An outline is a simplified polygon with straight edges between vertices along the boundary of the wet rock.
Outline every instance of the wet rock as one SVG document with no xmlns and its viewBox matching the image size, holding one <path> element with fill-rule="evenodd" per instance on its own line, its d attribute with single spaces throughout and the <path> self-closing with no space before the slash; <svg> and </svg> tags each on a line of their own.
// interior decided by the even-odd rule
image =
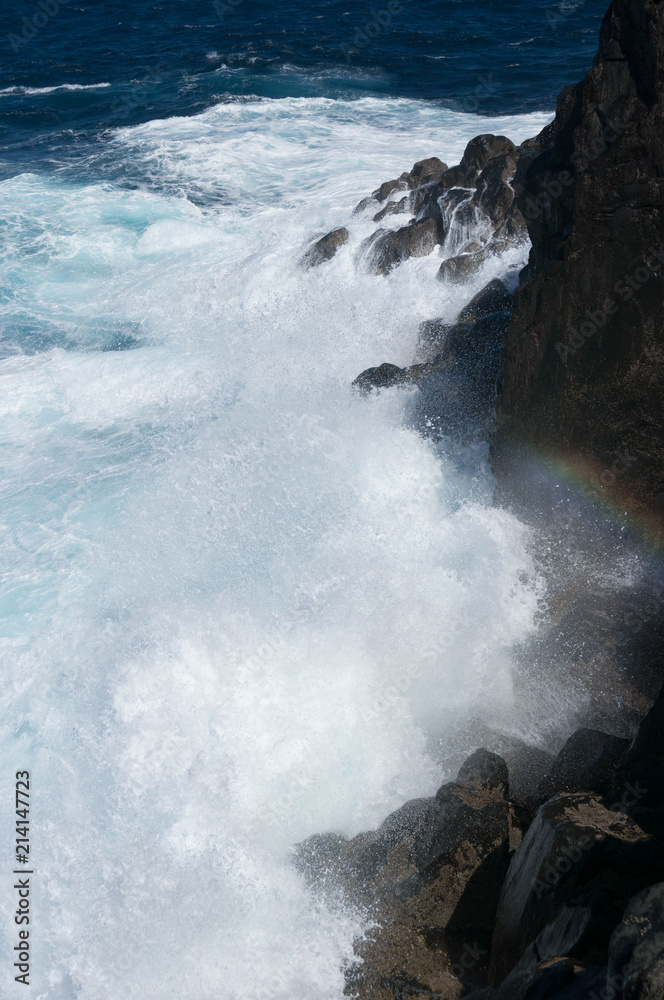
<svg viewBox="0 0 664 1000">
<path fill-rule="evenodd" d="M 524 236 L 527 232 L 526 222 L 518 206 L 516 190 L 512 182 L 515 176 L 520 155 L 516 147 L 512 147 L 508 152 L 493 159 L 478 177 L 476 187 L 469 205 L 479 216 L 490 219 L 494 237 L 511 238 Z"/>
<path fill-rule="evenodd" d="M 371 208 L 373 212 L 380 203 L 377 199 L 372 196 L 368 196 L 360 201 L 353 211 L 353 215 L 359 215 Z"/>
<path fill-rule="evenodd" d="M 409 199 L 405 196 L 399 201 L 389 201 L 382 210 L 377 213 L 373 218 L 373 222 L 379 222 L 388 215 L 404 214 L 409 211 Z"/>
<path fill-rule="evenodd" d="M 339 228 L 327 234 L 315 242 L 312 247 L 308 249 L 302 258 L 302 265 L 306 268 L 311 268 L 319 265 L 331 259 L 337 252 L 339 248 L 347 242 L 349 238 L 349 234 L 347 228 Z"/>
<path fill-rule="evenodd" d="M 363 961 L 361 977 L 356 989 L 360 998 L 395 997 L 410 983 L 415 995 L 457 998 L 485 981 L 491 928 L 510 853 L 520 841 L 520 825 L 505 794 L 508 785 L 506 764 L 494 754 L 479 750 L 461 769 L 457 781 L 444 785 L 432 800 L 426 800 L 411 823 L 407 840 L 392 850 L 387 862 L 399 876 L 385 881 L 388 865 L 384 865 L 378 906 L 372 911 L 380 926 L 355 948 Z"/>
<path fill-rule="evenodd" d="M 662 853 L 656 842 L 625 814 L 611 811 L 592 793 L 558 795 L 541 807 L 513 859 L 502 891 L 492 945 L 492 981 L 497 984 L 507 976 L 546 927 L 561 919 L 555 934 L 563 934 L 565 921 L 560 916 L 563 910 L 587 909 L 591 912 L 574 956 L 582 960 L 589 955 L 606 954 L 610 933 L 618 921 L 627 902 L 636 891 L 655 880 L 662 869 Z"/>
<path fill-rule="evenodd" d="M 521 827 L 507 796 L 507 767 L 499 756 L 480 749 L 462 765 L 456 781 L 444 784 L 434 797 L 411 801 L 389 816 L 379 829 L 347 840 L 337 835 L 310 838 L 296 849 L 295 863 L 312 885 L 324 890 L 341 892 L 348 900 L 364 905 L 377 924 L 363 940 L 356 943 L 356 952 L 362 963 L 348 971 L 348 989 L 362 1000 L 392 1000 L 397 997 L 458 998 L 477 986 L 485 986 L 490 937 L 502 885 L 511 853 L 521 841 Z"/>
<path fill-rule="evenodd" d="M 430 157 L 415 163 L 409 174 L 413 188 L 419 187 L 439 181 L 443 174 L 448 169 L 447 165 L 437 157 Z"/>
<path fill-rule="evenodd" d="M 624 1000 L 660 1000 L 664 995 L 664 882 L 650 887 L 629 901 L 621 922 L 612 935 L 609 948 L 609 960 L 606 982 L 602 984 L 609 996 L 619 996 Z"/>
<path fill-rule="evenodd" d="M 509 155 L 518 158 L 518 149 L 506 136 L 497 136 L 490 134 L 482 134 L 472 139 L 467 145 L 462 158 L 459 164 L 450 168 L 442 175 L 440 183 L 443 188 L 463 187 L 472 189 L 476 186 L 482 172 L 495 160 Z"/>
<path fill-rule="evenodd" d="M 371 271 L 376 274 L 387 275 L 396 266 L 409 258 L 428 256 L 438 244 L 438 236 L 436 224 L 433 220 L 427 219 L 412 224 L 395 231 L 379 231 L 372 236 L 366 244 L 369 249 L 368 260 Z"/>
<path fill-rule="evenodd" d="M 441 264 L 437 275 L 438 279 L 454 285 L 468 283 L 479 271 L 492 254 L 487 248 L 477 252 L 462 254 L 445 259 Z"/>
<path fill-rule="evenodd" d="M 475 320 L 494 313 L 511 310 L 513 301 L 513 293 L 509 291 L 503 282 L 498 279 L 494 279 L 478 292 L 460 312 L 458 318 L 459 322 Z"/>
<path fill-rule="evenodd" d="M 460 769 L 457 776 L 457 782 L 469 788 L 485 788 L 489 790 L 498 789 L 505 797 L 509 791 L 509 783 L 508 768 L 505 760 L 498 755 L 485 749 L 480 748 L 467 759 Z"/>
<path fill-rule="evenodd" d="M 510 245 L 510 240 L 501 239 L 491 242 L 481 249 L 470 252 L 465 252 L 446 259 L 442 262 L 437 276 L 439 280 L 446 281 L 452 284 L 463 284 L 469 282 L 481 269 L 484 264 L 492 257 L 504 252 Z"/>
<path fill-rule="evenodd" d="M 557 757 L 553 766 L 544 779 L 538 791 L 539 798 L 549 798 L 561 792 L 593 791 L 602 796 L 609 795 L 615 783 L 617 769 L 629 746 L 629 740 L 615 736 L 593 729 L 584 728 L 575 732 L 567 741 Z"/>
<path fill-rule="evenodd" d="M 404 191 L 414 191 L 420 188 L 424 188 L 438 181 L 447 169 L 447 165 L 437 157 L 430 157 L 423 160 L 416 162 L 410 171 L 402 173 L 399 178 L 393 179 L 385 182 L 373 192 L 371 196 L 362 200 L 355 208 L 354 214 L 360 214 L 372 205 L 385 202 L 391 195 Z M 401 199 L 404 205 L 410 207 L 410 198 Z M 382 213 L 379 213 L 380 217 L 384 217 Z"/>
<path fill-rule="evenodd" d="M 521 742 L 504 752 L 504 757 L 508 766 L 510 791 L 510 798 L 515 804 L 535 813 L 538 789 L 543 779 L 550 770 L 555 760 L 553 756 L 538 748 Z"/>
<path fill-rule="evenodd" d="M 384 363 L 379 366 L 370 368 L 363 371 L 351 384 L 359 389 L 365 393 L 374 388 L 384 388 L 407 383 L 407 375 L 408 369 L 404 369 L 389 363 Z"/>
</svg>

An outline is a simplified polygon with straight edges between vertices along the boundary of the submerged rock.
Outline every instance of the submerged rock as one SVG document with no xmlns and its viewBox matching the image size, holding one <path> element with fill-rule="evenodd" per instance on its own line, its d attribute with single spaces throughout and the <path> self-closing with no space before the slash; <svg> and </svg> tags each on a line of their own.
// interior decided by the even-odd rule
<svg viewBox="0 0 664 1000">
<path fill-rule="evenodd" d="M 337 253 L 338 249 L 348 241 L 349 237 L 349 231 L 345 228 L 339 228 L 327 234 L 315 242 L 303 255 L 301 263 L 306 268 L 311 268 L 319 265 L 329 260 Z"/>
</svg>

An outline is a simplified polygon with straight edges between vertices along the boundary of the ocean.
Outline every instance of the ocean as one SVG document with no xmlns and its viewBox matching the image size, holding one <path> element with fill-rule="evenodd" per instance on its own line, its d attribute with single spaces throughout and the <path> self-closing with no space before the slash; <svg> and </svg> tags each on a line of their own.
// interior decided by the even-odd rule
<svg viewBox="0 0 664 1000">
<path fill-rule="evenodd" d="M 535 741 L 564 701 L 526 712 L 514 701 L 514 649 L 533 635 L 546 594 L 525 525 L 493 505 L 487 442 L 458 447 L 420 436 L 412 418 L 415 388 L 360 396 L 349 388 L 359 371 L 385 361 L 407 365 L 416 351 L 418 324 L 435 316 L 450 319 L 492 276 L 514 279 L 529 250 L 517 244 L 464 287 L 435 282 L 440 255 L 409 260 L 386 278 L 366 273 L 358 247 L 376 227 L 364 218 L 353 223 L 350 241 L 329 264 L 306 272 L 297 263 L 312 236 L 347 224 L 357 201 L 425 156 L 458 162 L 469 139 L 485 131 L 524 141 L 551 121 L 557 92 L 591 66 L 604 4 L 436 0 L 371 5 L 226 2 L 7 3 L 1 37 L 0 266 L 0 430 L 2 445 L 2 641 L 0 831 L 9 858 L 14 838 L 14 773 L 31 771 L 33 896 L 31 975 L 35 1000 L 341 1000 L 354 938 L 367 927 L 362 911 L 312 894 L 292 864 L 292 847 L 311 833 L 371 830 L 407 799 L 432 794 L 447 775 L 447 748 L 472 721 Z M 15 898 L 8 866 L 0 894 L 2 954 L 13 951 Z M 11 983 L 1 995 L 21 996 L 23 985 Z"/>
</svg>

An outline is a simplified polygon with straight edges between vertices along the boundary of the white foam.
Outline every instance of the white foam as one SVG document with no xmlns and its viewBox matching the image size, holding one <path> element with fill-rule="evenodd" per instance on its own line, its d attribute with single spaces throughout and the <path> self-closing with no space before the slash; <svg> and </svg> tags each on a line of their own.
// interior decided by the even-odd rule
<svg viewBox="0 0 664 1000">
<path fill-rule="evenodd" d="M 0 90 L 0 96 L 27 96 L 44 95 L 57 92 L 68 92 L 94 90 L 102 89 L 110 87 L 112 83 L 106 82 L 100 82 L 102 83 L 85 85 L 79 84 L 61 84 L 48 87 L 37 87 L 13 86 L 6 88 Z"/>
<path fill-rule="evenodd" d="M 386 279 L 367 275 L 355 256 L 372 223 L 354 217 L 349 242 L 329 264 L 305 273 L 296 262 L 313 233 L 347 223 L 356 200 L 427 154 L 455 161 L 475 133 L 494 129 L 520 139 L 539 130 L 546 116 L 482 120 L 411 101 L 293 100 L 225 104 L 195 118 L 153 122 L 116 133 L 112 153 L 143 189 L 23 175 L 0 185 L 0 212 L 11 221 L 0 269 L 14 296 L 2 306 L 6 330 L 63 329 L 86 349 L 50 349 L 0 362 L 4 466 L 6 659 L 3 668 L 0 815 L 8 832 L 11 771 L 34 768 L 38 901 L 35 995 L 53 1000 L 161 1000 L 171 993 L 181 1000 L 339 1000 L 360 917 L 314 900 L 287 862 L 290 846 L 315 831 L 368 829 L 408 798 L 433 792 L 443 776 L 428 747 L 472 716 L 493 723 L 513 719 L 511 649 L 532 631 L 540 588 L 517 520 L 486 505 L 492 488 L 484 450 L 463 470 L 407 423 L 413 390 L 363 398 L 349 391 L 353 377 L 372 363 L 411 361 L 420 320 L 454 315 L 476 287 L 452 290 L 432 280 L 439 256 L 408 262 Z M 133 350 L 97 352 L 109 329 L 130 331 L 138 345 Z M 11 951 L 11 891 L 0 888 L 4 948 Z M 202 210 L 185 199 L 192 190 L 227 196 Z"/>
</svg>

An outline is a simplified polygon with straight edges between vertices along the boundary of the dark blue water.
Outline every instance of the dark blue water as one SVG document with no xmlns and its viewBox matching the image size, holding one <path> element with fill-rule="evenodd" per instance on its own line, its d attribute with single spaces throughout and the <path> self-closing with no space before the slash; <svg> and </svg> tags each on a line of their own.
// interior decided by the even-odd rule
<svg viewBox="0 0 664 1000">
<path fill-rule="evenodd" d="M 71 0 L 63 5 L 56 0 L 11 0 L 3 6 L 0 70 L 1 159 L 3 176 L 75 156 L 79 146 L 109 127 L 176 115 L 191 115 L 219 101 L 252 97 L 385 95 L 428 99 L 459 110 L 491 115 L 552 108 L 561 86 L 580 77 L 591 64 L 606 0 L 564 0 L 556 5 L 544 0 L 396 0 L 357 4 L 346 0 L 317 0 L 313 3 L 235 0 L 168 0 L 159 4 L 145 0 Z M 32 91 L 68 85 L 89 87 L 101 83 L 111 85 L 89 90 Z"/>
</svg>

